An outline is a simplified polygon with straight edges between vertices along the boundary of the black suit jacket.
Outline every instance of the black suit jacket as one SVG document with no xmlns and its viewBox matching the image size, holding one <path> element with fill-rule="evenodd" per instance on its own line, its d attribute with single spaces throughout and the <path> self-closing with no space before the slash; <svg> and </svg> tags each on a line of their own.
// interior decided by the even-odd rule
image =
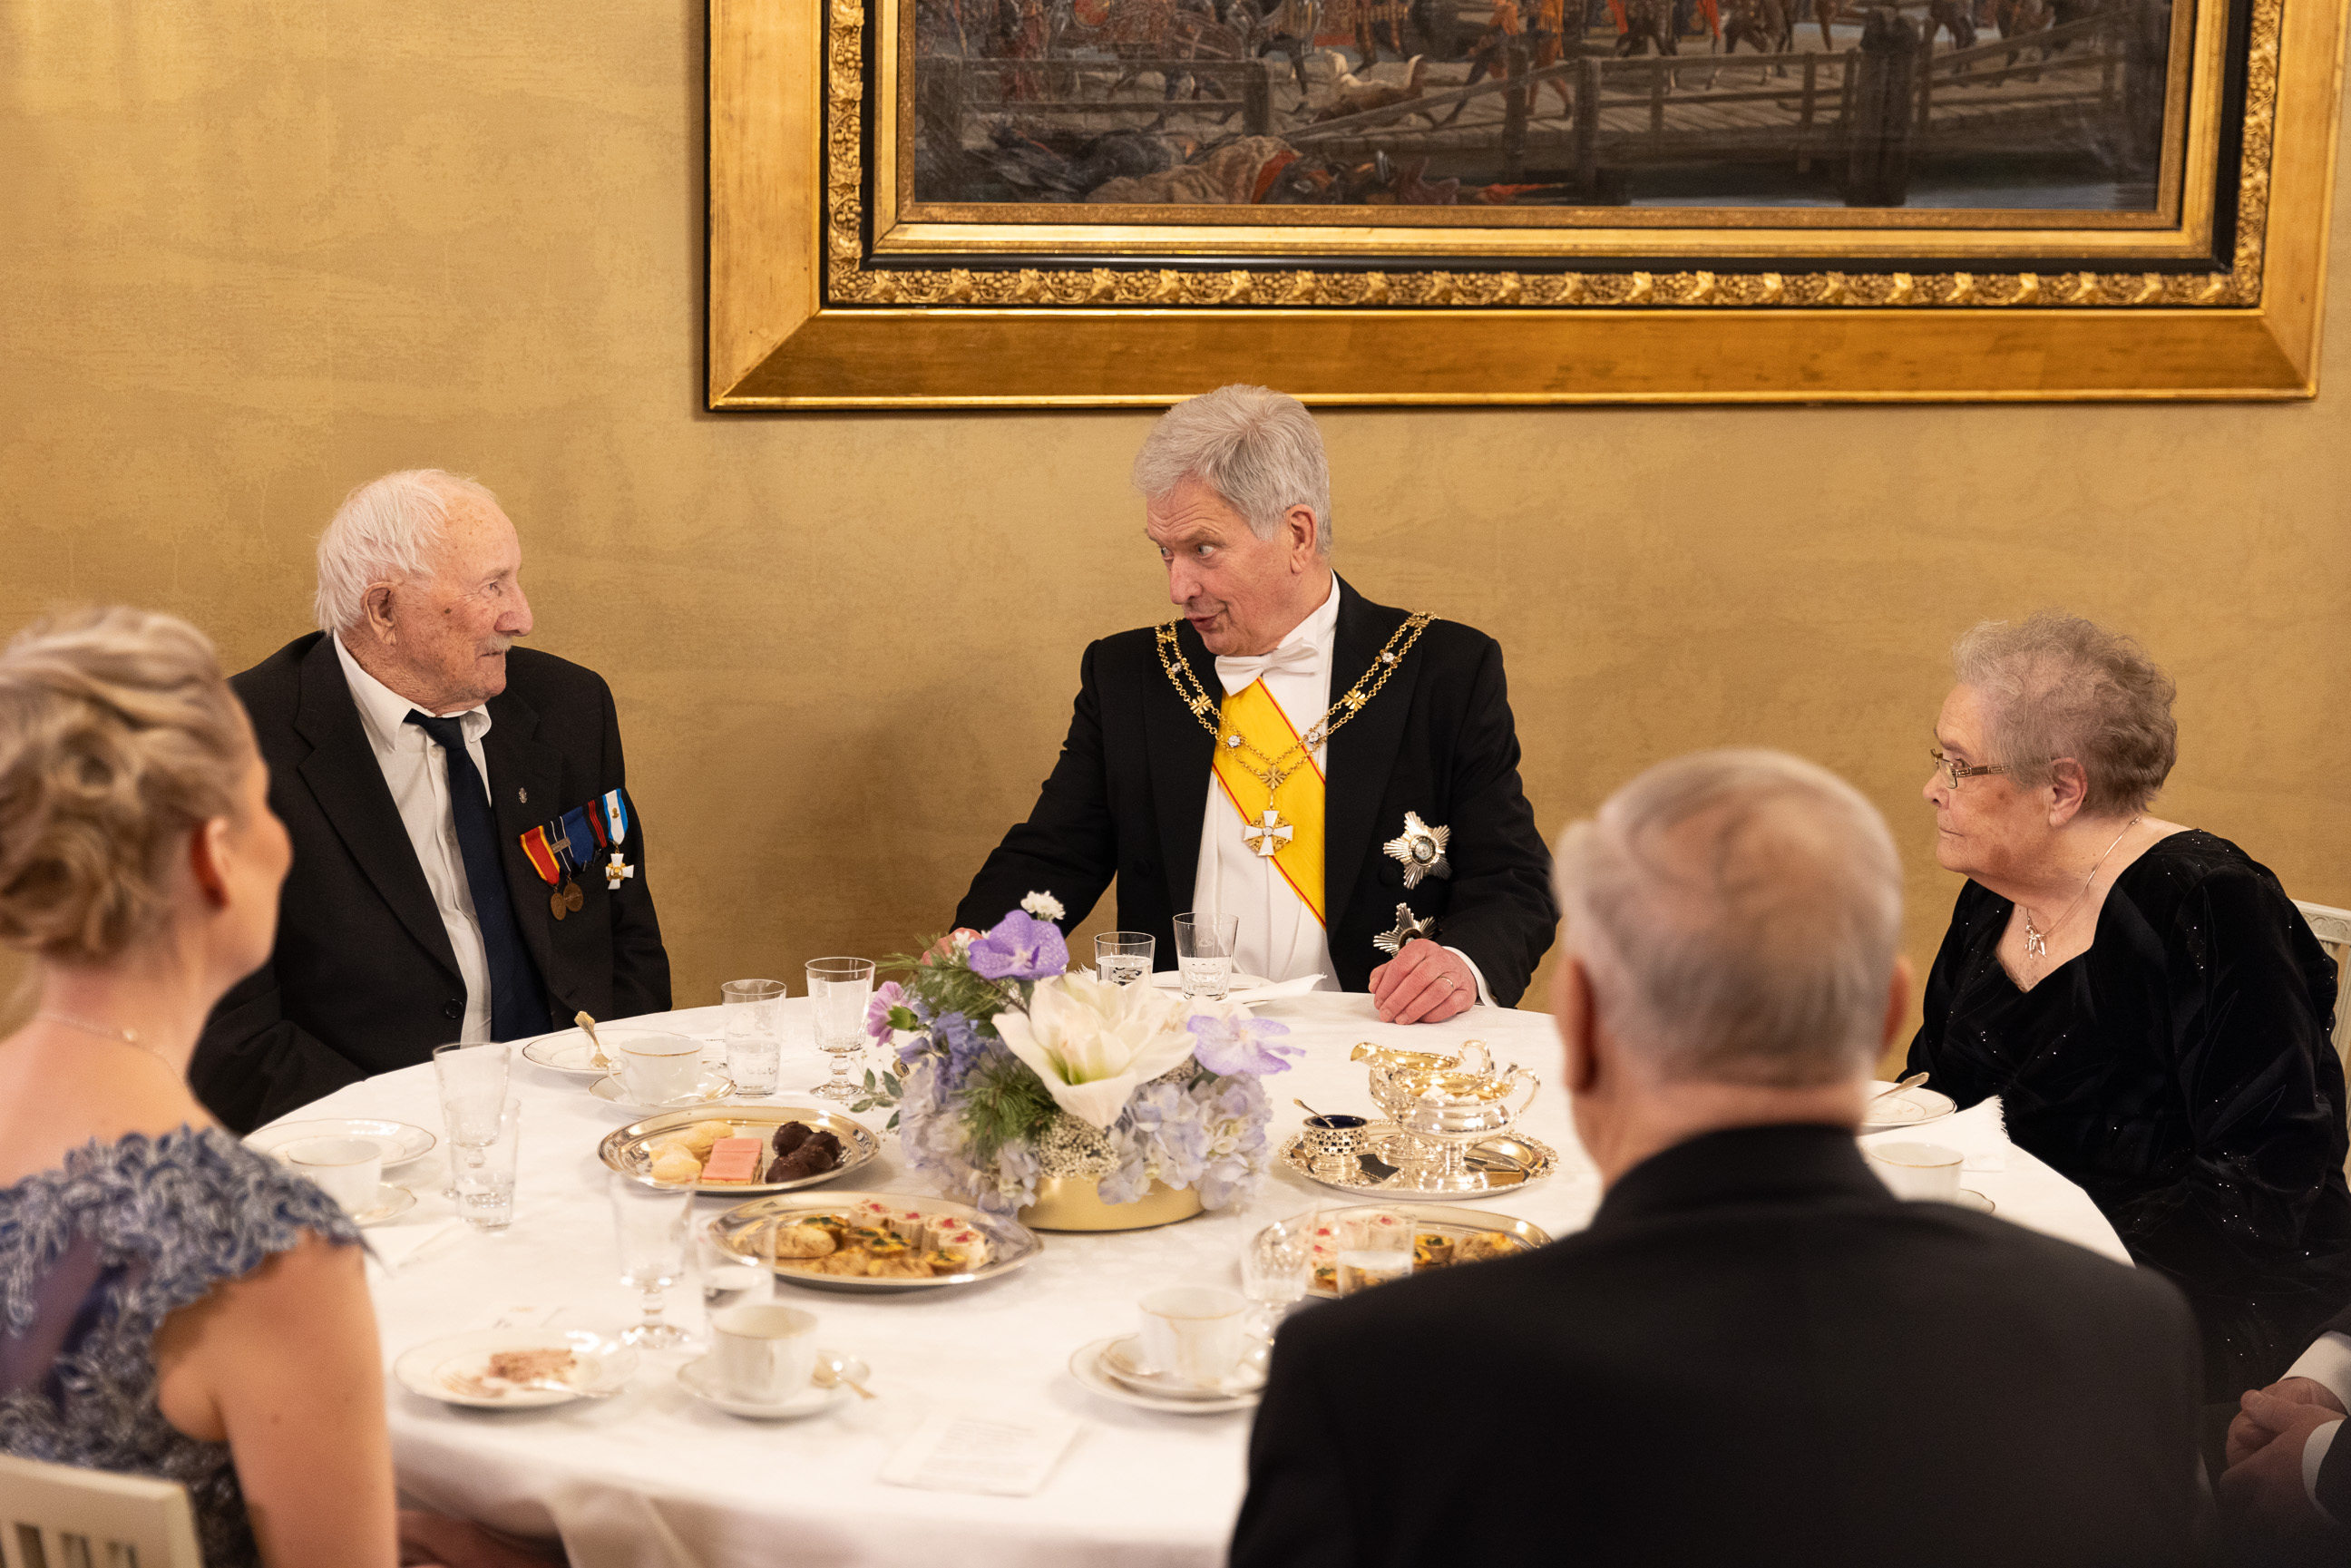
<svg viewBox="0 0 2351 1568">
<path fill-rule="evenodd" d="M 2166 1281 L 1958 1207 L 1893 1200 L 1865 1167 L 1847 1131 L 1782 1125 L 1710 1134 L 1659 1154 L 1620 1178 L 1588 1229 L 1522 1257 L 1461 1267 L 1305 1310 L 1281 1328 L 1249 1448 L 1249 1489 L 1232 1544 L 1232 1568 L 1320 1568 L 1445 1563 L 1900 1564 L 2147 1568 L 2192 1561 L 2199 1347 L 2189 1306 Z"/>
<path fill-rule="evenodd" d="M 214 1009 L 191 1065 L 191 1084 L 214 1115 L 241 1133 L 360 1078 L 427 1061 L 434 1047 L 457 1038 L 466 994 L 444 926 L 371 747 L 331 641 L 311 632 L 231 680 L 251 718 L 270 777 L 269 802 L 290 833 L 293 848 L 272 960 L 231 990 Z M 507 688 L 486 705 L 493 721 L 483 745 L 507 878 L 523 938 L 545 984 L 550 1015 L 560 1023 L 583 1009 L 602 1019 L 664 1010 L 671 1003 L 669 967 L 650 892 L 642 819 L 634 811 L 624 852 L 638 873 L 612 892 L 592 873 L 580 880 L 585 904 L 560 923 L 551 917 L 547 889 L 519 846 L 521 833 L 626 782 L 616 711 L 608 685 L 591 670 L 519 646 L 507 654 Z"/>
<path fill-rule="evenodd" d="M 1366 990 L 1370 970 L 1388 959 L 1371 938 L 1395 927 L 1399 903 L 1438 919 L 1437 939 L 1475 960 L 1499 1004 L 1515 1005 L 1551 940 L 1559 916 L 1551 886 L 1551 859 L 1524 796 L 1499 646 L 1492 638 L 1458 622 L 1432 622 L 1383 691 L 1328 741 L 1325 877 L 1328 947 L 1343 989 Z M 956 912 L 957 925 L 987 929 L 1030 891 L 1050 891 L 1066 907 L 1065 929 L 1083 920 L 1115 875 L 1120 926 L 1156 936 L 1158 967 L 1174 967 L 1173 915 L 1192 907 L 1202 823 L 1212 771 L 1213 737 L 1179 699 L 1159 662 L 1151 627 L 1102 639 L 1087 648 L 1071 724 L 1058 762 L 1028 821 L 1013 828 L 980 870 Z M 1369 602 L 1341 580 L 1331 700 L 1344 693 L 1372 664 L 1407 612 Z M 1407 893 L 1399 863 L 1378 847 L 1404 831 L 1407 810 L 1449 830 L 1450 879 L 1427 877 Z M 1214 659 L 1189 624 L 1180 625 L 1177 642 L 1204 686 L 1217 695 Z"/>
</svg>

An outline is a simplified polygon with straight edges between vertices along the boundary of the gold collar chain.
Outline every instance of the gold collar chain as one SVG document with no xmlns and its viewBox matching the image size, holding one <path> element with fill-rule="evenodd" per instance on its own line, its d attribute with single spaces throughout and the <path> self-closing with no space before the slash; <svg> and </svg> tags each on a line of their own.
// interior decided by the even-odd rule
<svg viewBox="0 0 2351 1568">
<path fill-rule="evenodd" d="M 1245 751 L 1256 763 L 1236 758 L 1239 765 L 1264 782 L 1270 795 L 1302 767 L 1312 752 L 1361 711 L 1387 682 L 1434 616 L 1426 612 L 1413 612 L 1400 624 L 1365 673 L 1304 732 L 1302 738 L 1278 758 L 1269 758 L 1238 731 L 1228 732 L 1221 723 L 1221 706 L 1208 695 L 1179 647 L 1174 621 L 1155 627 L 1155 641 L 1162 665 L 1183 704 L 1227 751 Z"/>
</svg>

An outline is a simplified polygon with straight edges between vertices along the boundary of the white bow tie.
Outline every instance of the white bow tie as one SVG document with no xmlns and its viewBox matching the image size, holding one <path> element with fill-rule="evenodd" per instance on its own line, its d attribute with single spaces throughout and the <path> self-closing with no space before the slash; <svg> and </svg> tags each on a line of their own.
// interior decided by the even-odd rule
<svg viewBox="0 0 2351 1568">
<path fill-rule="evenodd" d="M 1253 682 L 1271 673 L 1311 674 L 1318 662 L 1319 654 L 1311 639 L 1301 638 L 1266 655 L 1243 657 L 1217 656 L 1215 667 L 1227 695 L 1240 692 Z"/>
</svg>

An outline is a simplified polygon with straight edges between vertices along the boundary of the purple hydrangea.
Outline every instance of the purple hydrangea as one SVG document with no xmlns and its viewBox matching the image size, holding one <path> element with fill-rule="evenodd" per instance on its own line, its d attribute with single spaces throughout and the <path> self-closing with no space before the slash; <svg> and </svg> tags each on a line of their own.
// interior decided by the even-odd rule
<svg viewBox="0 0 2351 1568">
<path fill-rule="evenodd" d="M 1060 929 L 1050 921 L 1039 920 L 1022 910 L 1013 909 L 986 935 L 971 943 L 967 959 L 971 969 L 987 979 L 1033 981 L 1065 973 L 1069 963 L 1068 950 Z"/>
<path fill-rule="evenodd" d="M 1287 1026 L 1276 1020 L 1251 1019 L 1236 1020 L 1207 1014 L 1192 1016 L 1186 1025 L 1194 1039 L 1193 1055 L 1202 1067 L 1220 1077 L 1244 1073 L 1262 1075 L 1288 1071 L 1292 1060 L 1304 1052 L 1301 1046 L 1272 1043 L 1289 1033 Z"/>
</svg>

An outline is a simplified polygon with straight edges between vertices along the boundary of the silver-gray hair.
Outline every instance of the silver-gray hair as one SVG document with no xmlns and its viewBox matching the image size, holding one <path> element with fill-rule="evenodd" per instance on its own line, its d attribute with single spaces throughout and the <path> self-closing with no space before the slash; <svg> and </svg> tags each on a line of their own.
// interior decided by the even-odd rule
<svg viewBox="0 0 2351 1568">
<path fill-rule="evenodd" d="M 371 585 L 426 575 L 431 556 L 442 538 L 453 501 L 465 498 L 497 507 L 495 495 L 472 478 L 429 467 L 391 473 L 357 486 L 347 495 L 318 542 L 315 612 L 319 628 L 329 632 L 350 632 L 363 620 L 366 593 Z"/>
<path fill-rule="evenodd" d="M 1701 1081 L 1788 1088 L 1828 1083 L 1866 1073 L 1879 1053 L 1901 923 L 1901 867 L 1883 816 L 1856 789 L 1823 768 L 1779 751 L 1729 748 L 1695 754 L 1652 768 L 1614 793 L 1593 819 L 1572 825 L 1560 840 L 1556 863 L 1566 950 L 1584 962 L 1601 1021 L 1672 1082 Z"/>
<path fill-rule="evenodd" d="M 2032 789 L 2050 782 L 2054 760 L 2071 758 L 2085 772 L 2085 810 L 2093 815 L 2136 813 L 2150 803 L 2177 760 L 2176 685 L 2135 641 L 2078 617 L 2046 611 L 2020 622 L 1984 621 L 1960 635 L 1951 655 L 1956 680 L 1977 690 L 1984 703 L 1990 761 L 2004 766 L 2011 782 Z"/>
<path fill-rule="evenodd" d="M 1332 546 L 1328 463 L 1319 430 L 1306 407 L 1295 398 L 1261 387 L 1235 383 L 1178 403 L 1155 423 L 1133 465 L 1132 484 L 1148 501 L 1160 502 L 1187 478 L 1206 484 L 1247 521 L 1258 538 L 1273 538 L 1288 508 L 1304 505 L 1314 512 L 1317 552 L 1328 556 Z"/>
</svg>

